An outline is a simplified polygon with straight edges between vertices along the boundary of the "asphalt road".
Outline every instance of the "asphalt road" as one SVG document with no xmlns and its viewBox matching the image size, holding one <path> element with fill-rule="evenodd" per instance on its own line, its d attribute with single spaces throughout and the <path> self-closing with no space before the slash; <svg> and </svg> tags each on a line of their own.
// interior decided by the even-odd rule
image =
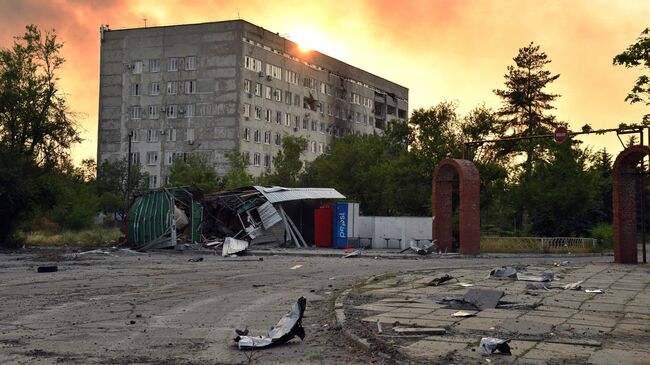
<svg viewBox="0 0 650 365">
<path fill-rule="evenodd" d="M 392 363 L 378 354 L 369 354 L 354 347 L 335 324 L 332 313 L 334 297 L 343 290 L 372 275 L 412 270 L 470 267 L 480 268 L 506 264 L 554 262 L 561 259 L 546 256 L 483 258 L 374 259 L 369 251 L 365 257 L 347 259 L 337 258 L 276 256 L 227 258 L 203 252 L 161 252 L 142 254 L 125 253 L 86 255 L 74 259 L 62 257 L 59 251 L 17 253 L 0 253 L 0 363 L 17 364 L 133 364 L 231 364 L 235 363 L 282 364 Z M 253 352 L 240 352 L 233 341 L 235 328 L 248 327 L 253 335 L 263 334 L 271 328 L 301 295 L 308 299 L 303 323 L 307 336 L 303 342 L 296 339 L 285 345 Z M 612 262 L 612 257 L 570 257 L 571 262 Z M 52 273 L 36 273 L 38 265 L 58 264 L 60 271 Z M 187 262 L 198 255 L 204 258 L 202 262 Z"/>
</svg>

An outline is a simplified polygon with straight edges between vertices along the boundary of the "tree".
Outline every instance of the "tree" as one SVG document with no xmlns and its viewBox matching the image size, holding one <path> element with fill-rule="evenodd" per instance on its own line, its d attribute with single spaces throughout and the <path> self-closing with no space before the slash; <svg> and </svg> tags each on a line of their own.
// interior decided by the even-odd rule
<svg viewBox="0 0 650 365">
<path fill-rule="evenodd" d="M 253 177 L 247 170 L 249 163 L 249 157 L 235 150 L 226 153 L 226 155 L 230 164 L 230 170 L 223 178 L 223 189 L 228 190 L 244 186 L 248 186 L 253 184 Z"/>
<path fill-rule="evenodd" d="M 130 185 L 127 185 L 128 175 L 128 164 L 126 159 L 121 160 L 106 160 L 101 163 L 98 169 L 96 184 L 97 193 L 100 198 L 100 209 L 105 213 L 114 215 L 115 220 L 122 220 L 127 210 L 127 194 L 136 191 L 143 191 L 147 189 L 149 176 L 148 173 L 142 171 L 139 163 L 132 164 L 131 168 Z"/>
<path fill-rule="evenodd" d="M 520 48 L 517 56 L 513 58 L 515 64 L 507 67 L 504 90 L 497 89 L 493 92 L 502 99 L 503 105 L 498 114 L 502 119 L 499 132 L 501 137 L 523 137 L 551 133 L 558 125 L 553 116 L 546 113 L 555 108 L 550 104 L 560 95 L 547 93 L 543 90 L 551 83 L 559 78 L 559 74 L 554 75 L 544 67 L 551 62 L 546 53 L 540 51 L 540 47 L 535 45 L 531 42 L 527 47 Z M 536 139 L 534 140 L 523 140 L 510 143 L 501 143 L 500 148 L 503 155 L 517 154 L 521 152 L 525 153 L 524 174 L 530 174 L 533 160 L 535 155 L 539 156 L 548 145 L 543 148 L 539 147 L 546 142 L 542 140 Z"/>
<path fill-rule="evenodd" d="M 303 162 L 300 158 L 302 154 L 307 148 L 308 140 L 301 136 L 285 136 L 282 141 L 282 148 L 273 159 L 274 167 L 273 172 L 268 172 L 262 175 L 259 180 L 262 185 L 274 185 L 286 187 L 296 187 L 298 184 L 299 177 L 303 167 Z"/>
<path fill-rule="evenodd" d="M 63 44 L 58 41 L 54 31 L 42 33 L 35 25 L 29 25 L 22 36 L 16 37 L 11 49 L 0 49 L 0 245 L 10 246 L 13 233 L 22 216 L 35 206 L 33 200 L 39 178 L 55 169 L 60 161 L 64 159 L 70 146 L 80 140 L 74 121 L 73 114 L 69 111 L 65 97 L 58 88 L 58 72 L 64 61 L 60 54 Z"/>
<path fill-rule="evenodd" d="M 206 193 L 218 191 L 221 187 L 221 183 L 213 167 L 204 155 L 190 155 L 187 159 L 183 160 L 179 159 L 175 161 L 170 168 L 170 186 L 188 186 L 193 188 L 202 190 Z"/>
<path fill-rule="evenodd" d="M 614 65 L 621 65 L 627 68 L 631 68 L 639 66 L 644 67 L 646 73 L 638 77 L 632 89 L 625 99 L 627 101 L 631 103 L 637 103 L 641 102 L 646 105 L 650 105 L 650 28 L 646 28 L 637 39 L 637 42 L 631 45 L 622 53 L 614 57 L 613 62 Z M 643 117 L 644 123 L 650 124 L 650 113 Z"/>
</svg>

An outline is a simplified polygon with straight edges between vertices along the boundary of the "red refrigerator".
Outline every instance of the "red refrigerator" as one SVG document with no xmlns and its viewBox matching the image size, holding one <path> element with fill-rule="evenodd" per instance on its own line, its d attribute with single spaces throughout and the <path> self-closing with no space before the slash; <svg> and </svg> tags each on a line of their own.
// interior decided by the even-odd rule
<svg viewBox="0 0 650 365">
<path fill-rule="evenodd" d="M 333 212 L 333 205 L 322 205 L 314 210 L 314 242 L 317 247 L 332 247 Z"/>
</svg>

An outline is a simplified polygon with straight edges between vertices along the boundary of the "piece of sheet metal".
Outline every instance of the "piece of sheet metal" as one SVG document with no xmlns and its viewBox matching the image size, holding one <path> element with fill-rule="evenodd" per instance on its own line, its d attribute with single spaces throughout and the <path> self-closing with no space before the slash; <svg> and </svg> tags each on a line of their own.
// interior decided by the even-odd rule
<svg viewBox="0 0 650 365">
<path fill-rule="evenodd" d="M 247 241 L 242 240 L 238 240 L 231 237 L 226 237 L 223 245 L 222 252 L 222 256 L 226 257 L 230 255 L 240 253 L 244 251 L 248 248 L 249 244 Z"/>
<path fill-rule="evenodd" d="M 258 207 L 257 211 L 259 215 L 264 229 L 269 229 L 277 223 L 281 221 L 282 219 L 280 215 L 273 205 L 269 202 L 265 202 L 265 203 Z"/>
<path fill-rule="evenodd" d="M 276 203 L 297 200 L 322 199 L 345 199 L 345 196 L 334 189 L 328 188 L 295 188 L 271 187 L 253 186 L 271 203 Z"/>
</svg>

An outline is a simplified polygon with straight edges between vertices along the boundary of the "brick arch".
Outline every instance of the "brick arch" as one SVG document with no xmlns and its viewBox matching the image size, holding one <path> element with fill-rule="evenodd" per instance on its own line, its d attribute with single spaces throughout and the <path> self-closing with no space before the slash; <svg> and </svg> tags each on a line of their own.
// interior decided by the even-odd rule
<svg viewBox="0 0 650 365">
<path fill-rule="evenodd" d="M 641 145 L 637 145 L 625 149 L 616 158 L 613 169 L 613 224 L 615 251 L 615 263 L 638 263 L 637 252 L 638 251 L 636 242 L 637 238 L 636 207 L 637 202 L 635 181 L 637 176 L 632 174 L 636 172 L 635 166 L 646 156 L 650 156 L 650 147 Z"/>
<path fill-rule="evenodd" d="M 479 173 L 476 167 L 471 161 L 458 159 L 445 159 L 436 166 L 432 179 L 432 212 L 434 216 L 432 227 L 433 239 L 437 240 L 437 246 L 443 251 L 452 251 L 452 227 L 453 223 L 452 196 L 454 178 L 458 176 L 460 204 L 459 208 L 460 228 L 460 251 L 467 254 L 478 254 L 480 250 L 480 182 Z"/>
</svg>

